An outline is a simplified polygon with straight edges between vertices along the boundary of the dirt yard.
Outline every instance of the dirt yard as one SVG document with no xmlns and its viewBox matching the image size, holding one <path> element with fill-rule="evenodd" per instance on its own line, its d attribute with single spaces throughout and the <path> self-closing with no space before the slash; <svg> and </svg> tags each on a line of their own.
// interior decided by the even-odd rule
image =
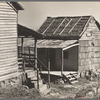
<svg viewBox="0 0 100 100">
<path fill-rule="evenodd" d="M 40 94 L 38 90 L 34 89 L 29 89 L 28 87 L 24 86 L 18 86 L 20 85 L 14 86 L 8 86 L 4 88 L 0 88 L 0 98 L 100 98 L 100 84 L 97 83 L 99 83 L 98 80 L 91 81 L 84 79 L 79 79 L 78 82 L 72 85 L 66 83 L 66 84 L 58 82 L 54 83 L 53 81 L 51 84 L 51 92 L 47 93 L 49 94 L 44 95 Z"/>
<path fill-rule="evenodd" d="M 44 96 L 41 97 L 44 98 L 100 98 L 100 87 L 99 89 L 100 85 L 99 83 L 98 85 L 98 80 L 91 81 L 84 79 L 79 79 L 77 83 L 73 84 L 74 85 L 67 84 L 57 83 L 59 84 L 55 83 L 57 84 L 51 83 L 51 92 Z"/>
</svg>

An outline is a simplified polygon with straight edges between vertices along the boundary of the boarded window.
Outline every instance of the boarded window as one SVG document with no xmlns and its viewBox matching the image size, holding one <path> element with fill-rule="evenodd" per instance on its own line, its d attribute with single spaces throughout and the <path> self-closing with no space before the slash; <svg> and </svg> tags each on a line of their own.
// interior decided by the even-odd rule
<svg viewBox="0 0 100 100">
<path fill-rule="evenodd" d="M 69 57 L 68 58 L 69 54 L 68 51 L 65 51 L 64 54 L 64 59 L 68 59 Z"/>
</svg>

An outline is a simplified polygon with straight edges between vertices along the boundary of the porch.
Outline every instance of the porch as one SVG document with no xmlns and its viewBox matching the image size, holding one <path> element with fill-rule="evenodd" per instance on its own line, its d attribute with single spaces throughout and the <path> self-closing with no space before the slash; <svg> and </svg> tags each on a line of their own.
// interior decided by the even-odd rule
<svg viewBox="0 0 100 100">
<path fill-rule="evenodd" d="M 40 40 L 43 36 L 42 37 L 39 33 L 37 36 L 37 33 L 22 26 L 19 26 L 20 30 L 19 38 L 21 39 L 20 48 L 20 50 L 18 52 L 19 57 L 22 58 L 22 66 L 21 64 L 22 68 L 23 69 L 18 73 L 22 73 L 20 72 L 22 71 L 24 78 L 25 80 L 26 76 L 25 74 L 32 70 L 36 70 L 37 84 L 37 88 L 39 88 L 39 74 L 41 73 L 45 73 L 45 71 L 47 71 L 46 74 L 48 71 L 48 82 L 50 88 L 50 74 L 57 75 L 62 77 L 62 76 L 66 78 L 67 77 L 62 75 L 66 75 L 69 74 L 70 72 L 67 71 L 76 71 L 78 70 L 78 64 L 77 66 L 78 58 L 78 47 L 77 49 L 78 45 L 79 45 L 77 40 L 45 40 L 47 39 Z M 65 60 L 64 57 L 67 57 L 67 55 L 65 56 L 64 52 L 67 50 L 67 51 L 71 49 L 74 48 L 75 48 L 75 51 L 77 51 L 73 54 L 77 53 L 76 54 L 75 57 L 71 57 L 75 59 L 69 64 L 73 64 L 72 62 L 76 59 L 76 63 L 75 68 L 77 69 L 73 70 L 73 67 L 72 67 L 68 68 L 68 65 L 67 66 L 66 68 L 66 64 L 68 64 L 68 63 L 69 62 L 65 63 L 67 61 L 63 61 Z M 40 51 L 42 50 L 39 51 L 39 49 L 43 49 L 43 48 L 47 49 L 46 56 L 46 60 L 45 62 L 43 51 L 45 54 L 44 50 Z M 55 52 L 55 49 L 59 49 L 61 51 L 59 52 L 58 50 L 58 53 Z M 29 38 L 28 42 L 25 42 L 25 38 Z M 41 56 L 41 53 L 43 57 L 39 57 Z M 71 72 L 72 75 L 74 73 L 72 72 Z M 60 67 L 57 67 L 58 65 Z M 54 54 L 56 53 L 56 55 Z M 72 66 L 74 65 L 70 65 Z M 71 70 L 69 69 L 71 68 Z M 74 52 L 74 49 L 73 50 Z M 57 68 L 57 71 L 56 69 Z M 67 72 L 64 72 L 65 71 Z"/>
<path fill-rule="evenodd" d="M 61 70 L 61 74 L 64 74 L 65 70 L 66 72 L 71 71 L 78 71 L 78 46 L 79 44 L 77 40 L 39 40 L 37 43 L 37 56 L 47 67 L 48 63 L 49 60 L 50 65 L 50 72 L 53 71 L 58 71 L 60 72 Z M 44 69 L 43 71 L 45 71 Z"/>
<path fill-rule="evenodd" d="M 62 75 L 61 76 L 61 71 L 50 71 L 50 75 L 53 75 L 61 77 Z M 70 74 L 76 74 L 77 76 L 78 72 L 76 71 L 63 71 L 63 74 L 67 75 Z M 46 71 L 42 71 L 42 74 L 48 74 L 48 72 Z"/>
</svg>

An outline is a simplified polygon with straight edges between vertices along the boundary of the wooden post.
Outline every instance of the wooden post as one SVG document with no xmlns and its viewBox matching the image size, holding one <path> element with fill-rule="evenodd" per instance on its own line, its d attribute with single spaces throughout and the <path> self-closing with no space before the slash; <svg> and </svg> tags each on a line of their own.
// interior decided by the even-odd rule
<svg viewBox="0 0 100 100">
<path fill-rule="evenodd" d="M 48 49 L 48 83 L 50 89 L 50 49 Z"/>
<path fill-rule="evenodd" d="M 37 39 L 35 37 L 34 49 L 35 61 L 35 66 L 37 69 Z"/>
<path fill-rule="evenodd" d="M 22 67 L 23 71 L 23 82 L 27 81 L 26 80 L 25 71 L 25 61 L 23 53 L 24 55 L 24 44 L 23 46 L 24 39 L 22 37 L 22 45 L 21 43 L 22 49 L 21 47 L 22 51 L 22 59 L 23 63 Z"/>
<path fill-rule="evenodd" d="M 63 75 L 63 62 L 64 64 L 63 60 L 64 62 L 63 58 L 64 60 L 63 53 L 63 48 L 61 51 L 62 58 L 61 59 L 61 75 Z"/>
<path fill-rule="evenodd" d="M 37 39 L 35 38 L 35 43 L 34 43 L 34 55 L 35 55 L 35 60 L 34 63 L 35 63 L 35 68 L 37 68 L 37 89 L 39 89 L 39 69 L 37 68 Z"/>
<path fill-rule="evenodd" d="M 37 69 L 37 89 L 39 89 L 39 69 Z"/>
<path fill-rule="evenodd" d="M 23 71 L 25 74 L 25 66 L 24 55 L 23 56 L 24 52 L 24 43 L 23 45 L 24 39 L 22 37 L 22 45 L 21 43 L 22 49 L 21 47 L 22 51 L 22 56 L 23 64 L 22 69 L 23 67 Z"/>
<path fill-rule="evenodd" d="M 24 53 L 23 48 L 23 38 L 21 38 L 21 53 L 22 53 L 21 57 L 23 57 L 23 51 Z"/>
<path fill-rule="evenodd" d="M 29 62 L 30 60 L 30 46 L 29 48 Z"/>
</svg>

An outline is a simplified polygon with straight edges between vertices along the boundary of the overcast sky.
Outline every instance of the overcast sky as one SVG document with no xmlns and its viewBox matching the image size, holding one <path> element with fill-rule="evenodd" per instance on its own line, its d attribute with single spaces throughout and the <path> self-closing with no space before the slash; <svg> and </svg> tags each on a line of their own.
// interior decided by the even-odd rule
<svg viewBox="0 0 100 100">
<path fill-rule="evenodd" d="M 20 11 L 19 10 L 18 18 L 19 24 L 21 24 L 28 27 L 33 29 L 36 30 L 40 27 L 42 23 L 46 20 L 47 16 L 53 17 L 64 16 L 77 16 L 90 15 L 94 16 L 97 21 L 100 22 L 100 2 L 18 2 L 23 6 L 24 10 Z"/>
</svg>

